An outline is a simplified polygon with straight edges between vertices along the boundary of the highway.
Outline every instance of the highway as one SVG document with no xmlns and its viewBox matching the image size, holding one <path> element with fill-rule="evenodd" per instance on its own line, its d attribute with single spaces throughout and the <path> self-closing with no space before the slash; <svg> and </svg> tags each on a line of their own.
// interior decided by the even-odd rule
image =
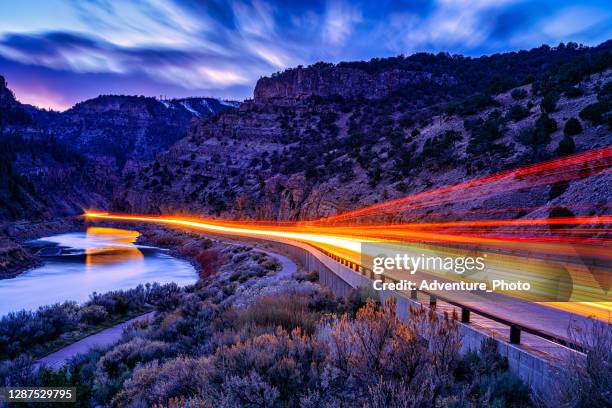
<svg viewBox="0 0 612 408">
<path fill-rule="evenodd" d="M 581 275 L 588 273 L 578 263 L 572 264 L 565 247 L 560 251 L 555 247 L 553 262 L 523 253 L 515 254 L 492 251 L 487 253 L 487 275 L 511 277 L 518 275 L 525 277 L 537 278 L 539 273 L 544 275 L 539 283 L 547 284 L 549 277 L 545 275 L 556 269 L 561 262 L 578 277 L 583 280 L 574 279 L 576 296 L 590 296 L 594 301 L 537 302 L 529 298 L 538 295 L 517 293 L 495 293 L 482 296 L 471 294 L 449 294 L 441 292 L 441 296 L 484 311 L 492 315 L 544 331 L 560 338 L 567 338 L 568 324 L 573 321 L 582 326 L 589 325 L 587 316 L 592 316 L 608 322 L 612 311 L 612 304 L 607 292 L 601 289 L 593 277 L 589 278 Z M 371 254 L 362 254 L 363 243 L 378 245 L 392 242 L 379 237 L 376 232 L 367 237 L 367 231 L 380 230 L 385 227 L 374 228 L 370 226 L 364 229 L 307 226 L 287 223 L 275 224 L 260 222 L 243 222 L 176 216 L 156 216 L 86 212 L 85 217 L 90 220 L 122 221 L 132 223 L 154 223 L 176 228 L 188 229 L 237 237 L 255 238 L 261 240 L 280 240 L 287 242 L 305 243 L 339 257 L 355 265 L 362 265 Z M 435 279 L 442 281 L 452 281 L 454 277 L 448 274 L 441 274 L 434 271 L 420 271 L 411 277 L 389 272 L 386 277 L 395 280 L 409 278 L 414 280 Z M 408 247 L 416 253 L 435 250 L 436 254 L 442 253 L 460 255 L 466 250 L 453 247 L 418 244 L 411 242 Z M 474 323 L 491 328 L 493 323 L 475 317 Z M 539 349 L 547 347 L 540 341 L 532 341 L 533 346 Z M 473 280 L 478 280 L 480 276 L 469 276 Z M 509 328 L 498 327 L 503 332 Z M 446 307 L 441 303 L 440 308 Z"/>
</svg>

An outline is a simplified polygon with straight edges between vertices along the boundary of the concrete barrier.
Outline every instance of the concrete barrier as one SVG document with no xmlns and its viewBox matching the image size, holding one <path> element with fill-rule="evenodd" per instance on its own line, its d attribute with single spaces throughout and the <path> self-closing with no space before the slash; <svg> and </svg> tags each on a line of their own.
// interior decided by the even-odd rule
<svg viewBox="0 0 612 408">
<path fill-rule="evenodd" d="M 317 249 L 308 244 L 292 241 L 279 239 L 265 240 L 277 250 L 290 256 L 309 272 L 316 271 L 319 275 L 319 280 L 322 285 L 329 287 L 336 296 L 345 296 L 351 289 L 363 286 L 371 287 L 372 280 L 332 259 Z M 510 371 L 518 376 L 535 390 L 542 391 L 550 390 L 551 384 L 556 368 L 554 362 L 534 354 L 520 347 L 496 338 L 499 353 L 508 359 Z M 462 339 L 462 353 L 479 349 L 483 340 L 492 336 L 468 324 L 459 323 L 459 328 Z M 392 297 L 396 298 L 397 304 L 397 314 L 402 321 L 408 319 L 410 306 L 421 306 L 418 302 L 402 293 L 394 291 L 379 291 L 382 302 Z"/>
</svg>

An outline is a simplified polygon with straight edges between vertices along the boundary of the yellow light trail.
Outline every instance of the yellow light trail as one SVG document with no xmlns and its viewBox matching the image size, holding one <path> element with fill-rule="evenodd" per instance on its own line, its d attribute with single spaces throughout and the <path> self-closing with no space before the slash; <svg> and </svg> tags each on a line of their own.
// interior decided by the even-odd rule
<svg viewBox="0 0 612 408">
<path fill-rule="evenodd" d="M 453 237 L 449 242 L 462 241 L 468 244 L 484 242 L 496 248 L 518 250 L 519 254 L 508 254 L 488 252 L 489 274 L 493 273 L 495 277 L 513 278 L 517 276 L 532 280 L 536 287 L 535 294 L 541 294 L 550 289 L 551 284 L 560 284 L 551 280 L 559 268 L 557 261 L 551 263 L 541 259 L 531 258 L 525 248 L 529 248 L 558 256 L 577 256 L 576 251 L 585 254 L 589 248 L 593 255 L 604 255 L 604 262 L 609 265 L 609 253 L 595 245 L 594 249 L 578 242 L 574 245 L 550 242 L 530 243 L 527 247 L 520 245 L 521 241 L 489 238 L 478 238 L 447 234 L 416 233 L 413 225 L 397 226 L 331 227 L 321 227 L 284 223 L 280 225 L 268 224 L 261 222 L 245 222 L 195 218 L 179 216 L 158 216 L 115 214 L 88 211 L 83 215 L 89 219 L 154 223 L 236 236 L 256 238 L 275 238 L 303 242 L 326 250 L 357 264 L 363 264 L 364 257 L 370 257 L 375 254 L 362 254 L 362 243 L 367 242 L 371 243 L 394 244 L 403 236 L 415 240 L 420 237 L 432 237 L 443 242 L 448 236 Z M 571 290 L 578 296 L 572 299 L 591 300 L 595 301 L 548 302 L 549 306 L 582 315 L 592 316 L 608 321 L 612 312 L 612 304 L 606 291 L 602 290 L 589 272 L 573 265 L 569 270 L 572 275 Z M 424 245 L 414 241 L 408 241 L 415 254 L 423 252 L 445 253 L 454 256 L 474 252 L 473 250 L 452 248 L 430 244 Z M 510 295 L 537 302 L 535 298 L 519 293 L 513 293 Z M 610 222 L 609 217 L 605 217 L 599 222 L 606 224 Z M 542 224 L 541 220 L 535 220 L 534 224 Z M 399 278 L 410 278 L 405 276 L 393 276 Z M 484 277 L 474 276 L 476 280 Z"/>
</svg>

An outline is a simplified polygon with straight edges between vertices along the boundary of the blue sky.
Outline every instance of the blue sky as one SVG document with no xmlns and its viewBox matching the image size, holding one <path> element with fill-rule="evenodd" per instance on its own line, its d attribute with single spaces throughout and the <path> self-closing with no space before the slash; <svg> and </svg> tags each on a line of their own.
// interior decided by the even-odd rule
<svg viewBox="0 0 612 408">
<path fill-rule="evenodd" d="M 608 1 L 551 1 L 479 0 L 345 1 L 339 0 L 317 1 L 185 1 L 170 0 L 132 1 L 21 0 L 17 2 L 0 1 L 0 74 L 4 75 L 20 101 L 40 106 L 64 109 L 79 101 L 102 94 L 115 93 L 173 97 L 196 96 L 214 96 L 237 99 L 251 97 L 256 79 L 288 67 L 322 61 L 360 60 L 423 51 L 460 53 L 473 56 L 535 47 L 545 43 L 552 45 L 569 41 L 595 45 L 612 37 L 612 3 Z"/>
</svg>

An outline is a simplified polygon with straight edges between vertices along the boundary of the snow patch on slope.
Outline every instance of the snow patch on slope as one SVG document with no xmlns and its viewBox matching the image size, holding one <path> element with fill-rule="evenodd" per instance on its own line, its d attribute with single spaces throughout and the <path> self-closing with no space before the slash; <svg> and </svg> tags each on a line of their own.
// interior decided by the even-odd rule
<svg viewBox="0 0 612 408">
<path fill-rule="evenodd" d="M 234 107 L 232 108 L 237 108 L 240 106 L 240 102 L 236 101 L 224 100 L 218 100 L 220 104 L 227 106 Z"/>
<path fill-rule="evenodd" d="M 186 109 L 193 114 L 198 117 L 200 117 L 200 113 L 192 108 L 189 104 L 188 102 L 184 101 L 180 104 Z"/>
<path fill-rule="evenodd" d="M 203 106 L 207 109 L 212 113 L 214 113 L 214 110 L 211 108 L 206 99 L 202 99 L 201 104 Z"/>
</svg>

